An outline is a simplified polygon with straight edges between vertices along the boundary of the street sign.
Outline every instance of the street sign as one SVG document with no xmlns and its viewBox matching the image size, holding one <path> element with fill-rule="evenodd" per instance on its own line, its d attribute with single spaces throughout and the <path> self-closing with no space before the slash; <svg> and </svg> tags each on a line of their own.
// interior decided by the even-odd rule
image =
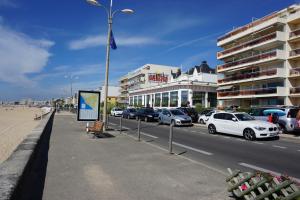
<svg viewBox="0 0 300 200">
<path fill-rule="evenodd" d="M 79 91 L 78 94 L 78 107 L 77 120 L 80 121 L 98 121 L 100 116 L 100 92 L 94 91 Z"/>
</svg>

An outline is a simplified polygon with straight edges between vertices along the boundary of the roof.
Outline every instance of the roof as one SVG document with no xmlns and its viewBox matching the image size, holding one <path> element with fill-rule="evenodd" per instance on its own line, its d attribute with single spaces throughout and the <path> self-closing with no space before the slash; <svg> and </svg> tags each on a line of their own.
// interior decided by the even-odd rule
<svg viewBox="0 0 300 200">
<path fill-rule="evenodd" d="M 197 73 L 208 73 L 215 74 L 216 72 L 216 70 L 209 67 L 209 64 L 208 66 L 207 61 L 202 61 L 202 62 L 198 67 L 197 65 L 194 67 L 190 69 L 186 72 L 188 75 L 192 75 L 193 74 L 195 69 L 197 70 Z"/>
</svg>

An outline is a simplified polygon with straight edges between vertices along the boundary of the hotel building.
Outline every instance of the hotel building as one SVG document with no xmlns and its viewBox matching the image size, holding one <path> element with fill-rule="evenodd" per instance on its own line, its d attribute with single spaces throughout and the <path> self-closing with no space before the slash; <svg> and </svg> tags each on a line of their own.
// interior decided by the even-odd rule
<svg viewBox="0 0 300 200">
<path fill-rule="evenodd" d="M 210 68 L 204 60 L 200 66 L 196 66 L 192 68 L 186 73 L 182 74 L 180 69 L 170 69 L 169 74 L 167 78 L 162 78 L 159 75 L 157 79 L 157 74 L 148 74 L 148 77 L 144 78 L 149 81 L 149 85 L 143 85 L 143 87 L 137 86 L 134 87 L 128 91 L 129 97 L 129 106 L 146 106 L 158 108 L 168 108 L 186 106 L 195 106 L 195 104 L 200 103 L 204 107 L 215 107 L 217 104 L 216 92 L 217 84 L 217 76 L 214 69 Z"/>
<path fill-rule="evenodd" d="M 171 79 L 171 71 L 176 71 L 180 68 L 176 67 L 166 66 L 164 65 L 146 64 L 120 78 L 119 82 L 120 86 L 120 93 L 118 102 L 121 103 L 128 105 L 129 103 L 129 91 L 133 91 L 136 90 L 150 87 L 160 85 L 160 84 L 169 82 Z"/>
<path fill-rule="evenodd" d="M 218 101 L 220 106 L 224 106 L 237 105 L 243 107 L 262 105 L 300 105 L 300 5 L 296 4 L 282 10 L 274 12 L 260 19 L 258 19 L 244 26 L 235 29 L 218 38 L 217 45 L 223 49 L 217 53 L 217 58 L 224 63 L 217 66 L 218 78 Z"/>
</svg>

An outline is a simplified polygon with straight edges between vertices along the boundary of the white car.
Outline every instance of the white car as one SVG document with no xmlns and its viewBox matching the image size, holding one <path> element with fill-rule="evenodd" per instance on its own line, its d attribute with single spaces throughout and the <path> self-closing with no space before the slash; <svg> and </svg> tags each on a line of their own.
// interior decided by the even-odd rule
<svg viewBox="0 0 300 200">
<path fill-rule="evenodd" d="M 206 124 L 206 123 L 212 114 L 218 112 L 214 110 L 212 111 L 211 111 L 205 114 L 199 116 L 198 123 L 202 124 Z"/>
<path fill-rule="evenodd" d="M 248 140 L 255 140 L 256 138 L 260 138 L 277 137 L 279 133 L 279 129 L 275 124 L 263 121 L 255 120 L 253 117 L 246 113 L 238 113 L 218 112 L 220 113 L 215 113 L 208 119 L 207 124 L 208 130 L 210 134 L 214 134 L 218 132 L 223 133 L 241 136 Z"/>
<path fill-rule="evenodd" d="M 111 115 L 116 117 L 117 116 L 122 116 L 123 112 L 123 110 L 119 108 L 113 108 L 111 111 Z"/>
</svg>

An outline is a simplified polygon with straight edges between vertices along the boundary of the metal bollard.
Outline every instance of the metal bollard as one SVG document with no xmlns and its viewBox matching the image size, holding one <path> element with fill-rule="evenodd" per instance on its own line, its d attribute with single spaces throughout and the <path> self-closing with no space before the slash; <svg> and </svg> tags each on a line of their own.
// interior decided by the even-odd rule
<svg viewBox="0 0 300 200">
<path fill-rule="evenodd" d="M 139 118 L 138 123 L 138 141 L 140 141 L 140 128 L 141 120 Z"/>
<path fill-rule="evenodd" d="M 120 118 L 120 135 L 122 132 L 122 115 Z"/>
<path fill-rule="evenodd" d="M 173 135 L 173 124 L 170 124 L 170 128 L 169 141 L 169 153 L 172 154 L 174 153 L 172 153 L 172 149 Z"/>
</svg>

